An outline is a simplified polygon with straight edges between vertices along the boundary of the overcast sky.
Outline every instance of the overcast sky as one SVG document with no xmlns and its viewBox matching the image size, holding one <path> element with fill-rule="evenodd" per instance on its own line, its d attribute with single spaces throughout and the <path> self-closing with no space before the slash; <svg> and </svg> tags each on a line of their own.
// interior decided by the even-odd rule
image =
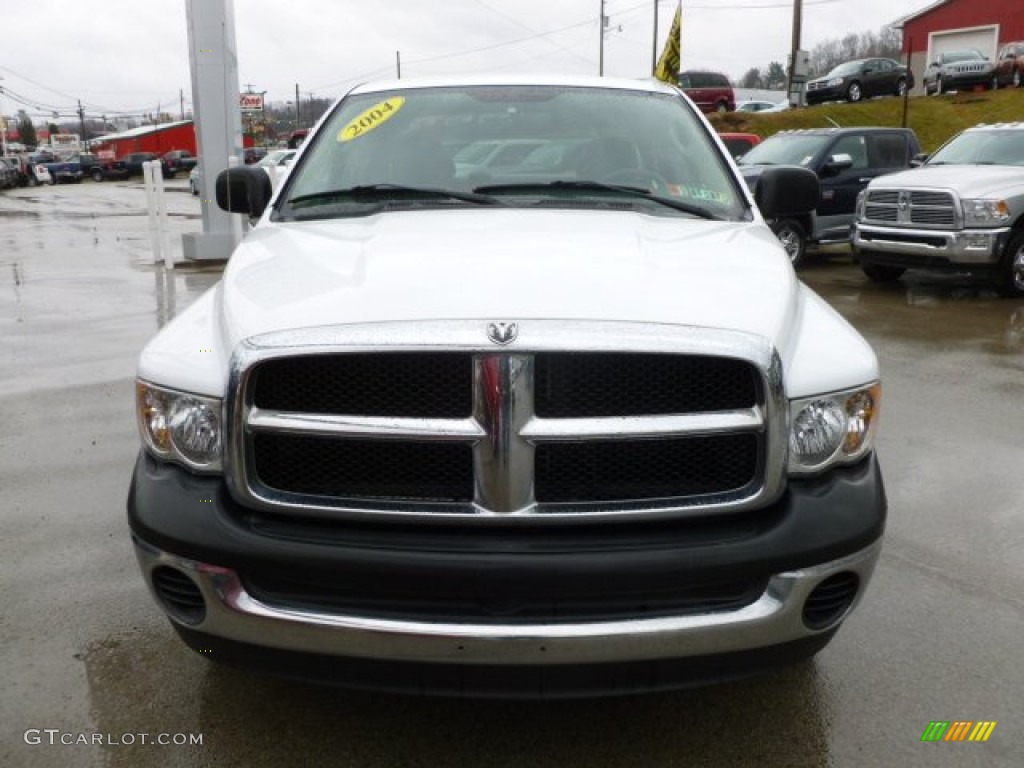
<svg viewBox="0 0 1024 768">
<path fill-rule="evenodd" d="M 395 51 L 401 51 L 402 77 L 467 72 L 546 71 L 597 74 L 599 0 L 234 0 L 240 83 L 266 93 L 269 101 L 292 100 L 297 82 L 304 97 L 337 97 L 356 81 L 395 75 Z M 80 98 L 88 116 L 165 111 L 178 114 L 180 90 L 189 110 L 191 95 L 185 0 L 101 0 L 87 3 L 64 0 L 4 1 L 4 33 L 0 47 L 0 109 L 7 115 L 28 104 L 29 113 L 73 115 Z M 793 0 L 694 0 L 683 3 L 682 67 L 716 69 L 737 79 L 751 67 L 764 67 L 774 60 L 785 62 L 791 44 Z M 931 4 L 932 0 L 804 0 L 802 47 L 812 49 L 817 43 L 853 32 L 872 31 Z M 605 74 L 640 78 L 651 72 L 654 0 L 605 0 L 610 24 L 605 37 Z M 659 7 L 659 53 L 676 7 L 676 0 L 662 0 Z"/>
</svg>

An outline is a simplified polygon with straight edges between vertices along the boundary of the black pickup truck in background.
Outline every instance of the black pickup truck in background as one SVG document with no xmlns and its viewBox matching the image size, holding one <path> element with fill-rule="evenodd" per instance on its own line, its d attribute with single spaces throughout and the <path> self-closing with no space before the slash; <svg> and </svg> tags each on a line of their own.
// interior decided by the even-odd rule
<svg viewBox="0 0 1024 768">
<path fill-rule="evenodd" d="M 161 158 L 163 165 L 163 171 L 165 178 L 173 178 L 179 172 L 189 173 L 197 164 L 197 158 L 193 156 L 186 150 L 173 150 L 164 154 Z"/>
<path fill-rule="evenodd" d="M 76 156 L 60 156 L 48 151 L 37 151 L 32 157 L 32 162 L 38 165 L 46 167 L 49 173 L 51 184 L 70 183 L 79 183 L 83 176 L 81 167 Z"/>
<path fill-rule="evenodd" d="M 123 161 L 98 156 L 92 153 L 80 153 L 77 158 L 84 176 L 89 176 L 96 182 L 115 179 L 127 179 L 129 175 L 128 167 Z"/>
</svg>

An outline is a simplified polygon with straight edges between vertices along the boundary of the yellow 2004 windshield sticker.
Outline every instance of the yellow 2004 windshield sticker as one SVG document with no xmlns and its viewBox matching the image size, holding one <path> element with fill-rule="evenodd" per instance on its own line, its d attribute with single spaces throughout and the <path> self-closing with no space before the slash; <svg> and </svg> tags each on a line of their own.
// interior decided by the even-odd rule
<svg viewBox="0 0 1024 768">
<path fill-rule="evenodd" d="M 405 101 L 405 97 L 392 97 L 374 105 L 359 115 L 346 125 L 339 133 L 337 138 L 338 142 L 346 142 L 364 135 L 374 129 L 394 116 L 403 105 Z"/>
</svg>

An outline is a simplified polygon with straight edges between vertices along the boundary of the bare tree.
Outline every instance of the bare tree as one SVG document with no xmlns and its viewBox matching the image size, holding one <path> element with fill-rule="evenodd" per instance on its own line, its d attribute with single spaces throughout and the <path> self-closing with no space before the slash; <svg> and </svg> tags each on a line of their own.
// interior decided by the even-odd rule
<svg viewBox="0 0 1024 768">
<path fill-rule="evenodd" d="M 739 87 L 749 89 L 761 89 L 766 88 L 761 71 L 755 67 L 748 70 L 741 78 L 739 82 Z"/>
<path fill-rule="evenodd" d="M 774 90 L 784 90 L 786 86 L 787 76 L 786 70 L 780 62 L 774 61 L 769 64 L 765 78 L 765 87 Z"/>
<path fill-rule="evenodd" d="M 17 114 L 17 127 L 19 134 L 21 143 L 27 147 L 34 149 L 38 144 L 37 134 L 32 120 L 24 110 L 19 110 Z"/>
<path fill-rule="evenodd" d="M 824 41 L 816 46 L 810 53 L 811 70 L 817 75 L 823 75 L 841 63 L 859 58 L 880 57 L 899 59 L 902 46 L 902 34 L 900 30 L 884 26 L 877 32 L 850 33 L 843 37 Z"/>
</svg>

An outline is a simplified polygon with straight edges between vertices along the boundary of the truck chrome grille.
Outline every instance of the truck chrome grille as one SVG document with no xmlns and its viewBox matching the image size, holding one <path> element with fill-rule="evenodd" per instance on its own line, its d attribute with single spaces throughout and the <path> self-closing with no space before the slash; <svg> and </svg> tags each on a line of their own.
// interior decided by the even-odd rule
<svg viewBox="0 0 1024 768">
<path fill-rule="evenodd" d="M 396 353 L 375 354 L 315 355 L 274 359 L 261 364 L 255 372 L 253 400 L 257 407 L 269 410 L 373 416 L 455 418 L 468 417 L 472 411 L 471 358 L 466 354 Z"/>
<path fill-rule="evenodd" d="M 957 204 L 952 194 L 944 191 L 922 190 L 900 191 L 902 190 L 880 189 L 869 190 L 865 204 L 865 221 L 926 228 L 943 229 L 957 228 L 958 223 Z"/>
<path fill-rule="evenodd" d="M 536 452 L 536 497 L 539 502 L 584 502 L 608 500 L 638 500 L 664 497 L 699 496 L 739 490 L 755 481 L 758 467 L 759 441 L 753 434 L 735 434 L 720 436 L 676 439 L 605 441 L 590 443 L 562 443 L 539 445 Z"/>
<path fill-rule="evenodd" d="M 431 501 L 468 502 L 473 499 L 473 466 L 470 446 L 459 444 L 378 441 L 324 438 L 271 433 L 256 435 L 254 441 L 254 470 L 259 483 L 278 491 L 318 496 Z"/>
<path fill-rule="evenodd" d="M 602 417 L 707 412 L 753 407 L 757 401 L 757 382 L 749 364 L 732 359 L 711 357 L 626 354 L 559 354 L 536 355 L 535 411 L 542 418 Z"/>
<path fill-rule="evenodd" d="M 296 342 L 292 334 L 235 355 L 228 399 L 228 479 L 232 492 L 247 506 L 306 516 L 415 516 L 420 519 L 561 520 L 702 514 L 712 509 L 739 511 L 779 496 L 784 478 L 786 413 L 779 360 L 770 347 L 750 336 L 722 331 L 639 326 L 634 324 L 530 322 L 531 329 L 550 331 L 533 339 L 521 333 L 513 350 L 460 342 L 467 321 L 438 322 L 439 334 L 420 345 L 402 342 L 402 334 L 382 334 L 388 343 Z M 453 326 L 459 331 L 448 343 L 442 331 Z M 608 326 L 621 326 L 621 338 Z"/>
</svg>

